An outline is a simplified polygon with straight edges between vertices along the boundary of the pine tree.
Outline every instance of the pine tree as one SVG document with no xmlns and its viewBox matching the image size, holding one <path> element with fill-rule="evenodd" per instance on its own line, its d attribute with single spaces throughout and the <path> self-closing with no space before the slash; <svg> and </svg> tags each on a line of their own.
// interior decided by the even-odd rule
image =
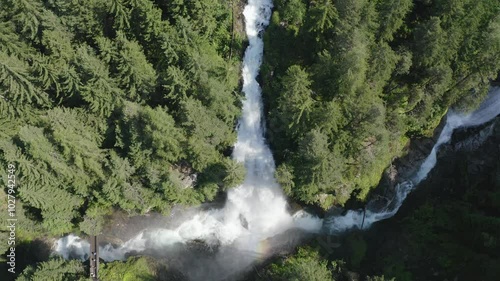
<svg viewBox="0 0 500 281">
<path fill-rule="evenodd" d="M 15 104 L 32 103 L 42 106 L 45 106 L 49 104 L 47 94 L 38 88 L 30 81 L 29 70 L 29 66 L 23 61 L 13 56 L 8 55 L 4 52 L 0 50 L 0 88 L 4 94 L 3 99 Z"/>
<path fill-rule="evenodd" d="M 69 281 L 71 280 L 76 281 L 80 281 L 87 280 L 87 273 L 84 268 L 83 264 L 79 260 L 74 260 L 66 261 L 61 258 L 51 259 L 51 260 L 40 263 L 36 267 L 32 265 L 28 266 L 16 280 L 24 281 L 39 280 Z"/>
<path fill-rule="evenodd" d="M 285 121 L 292 135 L 296 135 L 299 130 L 308 124 L 309 114 L 313 110 L 314 102 L 312 98 L 311 83 L 308 73 L 298 66 L 291 66 L 287 71 L 286 75 L 282 79 L 282 95 L 278 100 L 278 113 L 283 116 L 283 121 Z"/>
<path fill-rule="evenodd" d="M 2 51 L 9 55 L 13 55 L 15 53 L 19 53 L 19 51 L 26 47 L 19 41 L 18 36 L 15 31 L 15 25 L 10 21 L 2 21 L 0 24 L 0 51 Z"/>
<path fill-rule="evenodd" d="M 129 29 L 130 25 L 129 21 L 130 13 L 130 12 L 126 7 L 123 1 L 121 0 L 112 0 L 110 6 L 109 11 L 114 17 L 114 25 L 117 30 Z M 131 3 L 133 4 L 132 0 Z"/>
<path fill-rule="evenodd" d="M 144 55 L 141 48 L 137 42 L 127 40 L 122 34 L 118 34 L 119 39 L 119 52 L 116 58 L 116 68 L 118 72 L 118 79 L 121 86 L 125 92 L 127 92 L 130 100 L 148 99 L 150 94 L 154 92 L 157 78 L 155 71 Z"/>
<path fill-rule="evenodd" d="M 90 110 L 93 112 L 103 116 L 109 116 L 117 104 L 119 104 L 124 94 L 117 86 L 117 82 L 110 77 L 108 66 L 98 59 L 93 50 L 87 46 L 82 46 L 78 48 L 79 55 L 73 64 L 83 85 L 78 88 L 79 94 L 88 105 Z"/>
<path fill-rule="evenodd" d="M 309 31 L 318 34 L 324 34 L 329 31 L 332 31 L 335 21 L 337 17 L 337 11 L 331 0 L 321 0 L 315 2 L 312 6 L 309 11 L 310 23 Z"/>
<path fill-rule="evenodd" d="M 394 39 L 394 35 L 403 25 L 406 15 L 410 12 L 413 7 L 413 2 L 410 0 L 402 0 L 398 1 L 384 0 L 378 3 L 380 30 L 378 36 L 380 40 L 388 41 L 392 41 Z"/>
</svg>

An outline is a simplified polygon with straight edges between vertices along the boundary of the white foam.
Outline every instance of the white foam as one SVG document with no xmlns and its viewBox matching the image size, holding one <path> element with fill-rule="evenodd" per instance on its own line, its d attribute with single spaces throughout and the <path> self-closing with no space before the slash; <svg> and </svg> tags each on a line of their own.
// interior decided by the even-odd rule
<svg viewBox="0 0 500 281">
<path fill-rule="evenodd" d="M 385 204 L 384 208 L 375 211 L 369 210 L 348 210 L 345 215 L 331 216 L 325 220 L 325 225 L 328 230 L 333 233 L 339 233 L 354 228 L 368 228 L 375 222 L 389 218 L 395 215 L 403 203 L 407 196 L 420 182 L 426 178 L 429 173 L 434 167 L 437 161 L 437 152 L 442 144 L 449 142 L 454 131 L 458 128 L 476 126 L 490 121 L 500 114 L 500 88 L 493 88 L 488 97 L 480 106 L 477 110 L 469 114 L 462 114 L 454 112 L 450 110 L 447 114 L 446 123 L 440 135 L 431 152 L 421 165 L 415 176 L 410 180 L 401 183 L 396 186 L 396 193 L 393 199 Z"/>
<path fill-rule="evenodd" d="M 118 248 L 107 246 L 101 249 L 100 256 L 106 260 L 124 259 L 126 253 L 132 251 L 142 251 L 147 248 L 157 248 L 194 240 L 202 240 L 209 244 L 218 243 L 225 245 L 233 244 L 237 247 L 247 250 L 255 246 L 258 242 L 294 227 L 310 231 L 318 231 L 321 227 L 321 220 L 310 215 L 302 213 L 293 217 L 288 213 L 286 200 L 274 177 L 275 165 L 272 154 L 264 139 L 263 130 L 261 89 L 256 79 L 258 75 L 261 64 L 263 52 L 263 41 L 260 35 L 268 24 L 271 15 L 272 1 L 268 0 L 250 0 L 244 10 L 246 28 L 249 44 L 245 52 L 242 70 L 243 90 L 245 97 L 243 101 L 242 116 L 237 127 L 238 136 L 233 152 L 233 159 L 244 164 L 247 171 L 246 177 L 242 185 L 228 191 L 227 201 L 223 209 L 200 212 L 184 222 L 175 229 L 159 229 L 142 233 Z M 57 252 L 63 255 L 68 249 L 58 248 Z M 71 246 L 66 243 L 61 245 Z"/>
</svg>

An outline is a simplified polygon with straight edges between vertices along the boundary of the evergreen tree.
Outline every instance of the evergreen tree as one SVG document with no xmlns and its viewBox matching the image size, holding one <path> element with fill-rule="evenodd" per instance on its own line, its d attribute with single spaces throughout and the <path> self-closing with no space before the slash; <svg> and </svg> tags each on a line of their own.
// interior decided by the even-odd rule
<svg viewBox="0 0 500 281">
<path fill-rule="evenodd" d="M 66 281 L 74 280 L 76 281 L 81 280 L 79 281 L 87 280 L 87 273 L 84 268 L 81 262 L 77 260 L 66 261 L 62 259 L 52 259 L 45 262 L 40 263 L 37 267 L 33 266 L 28 266 L 23 272 L 16 280 L 22 281 L 43 280 Z"/>
</svg>

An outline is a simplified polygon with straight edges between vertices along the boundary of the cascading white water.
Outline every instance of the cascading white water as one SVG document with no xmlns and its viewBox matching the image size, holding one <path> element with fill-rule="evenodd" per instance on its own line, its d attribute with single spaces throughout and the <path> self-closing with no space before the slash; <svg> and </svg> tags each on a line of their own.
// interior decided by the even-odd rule
<svg viewBox="0 0 500 281">
<path fill-rule="evenodd" d="M 159 229 L 141 233 L 118 248 L 108 246 L 100 248 L 100 256 L 107 261 L 124 259 L 127 252 L 135 251 L 140 252 L 146 249 L 155 249 L 175 244 L 195 240 L 202 240 L 209 244 L 231 245 L 243 251 L 255 252 L 259 250 L 259 243 L 265 239 L 273 236 L 291 228 L 299 228 L 312 232 L 321 230 L 323 221 L 302 211 L 292 216 L 287 211 L 287 203 L 274 177 L 275 166 L 272 154 L 264 139 L 263 132 L 261 89 L 256 79 L 258 75 L 261 64 L 263 52 L 263 42 L 261 35 L 268 23 L 271 15 L 272 0 L 249 0 L 243 12 L 245 19 L 247 36 L 249 44 L 245 52 L 242 71 L 244 97 L 242 115 L 237 128 L 238 138 L 233 151 L 233 157 L 236 161 L 244 163 L 247 173 L 243 184 L 229 191 L 227 201 L 224 208 L 200 212 L 174 229 Z M 66 258 L 70 257 L 69 251 L 83 260 L 88 256 L 88 243 L 83 242 L 74 235 L 61 238 L 57 243 L 56 252 Z"/>
<path fill-rule="evenodd" d="M 233 152 L 233 157 L 236 161 L 244 163 L 247 171 L 246 177 L 242 185 L 228 192 L 228 198 L 224 208 L 199 212 L 173 229 L 161 228 L 150 231 L 144 231 L 117 248 L 108 245 L 100 248 L 100 256 L 107 261 L 124 259 L 126 254 L 133 251 L 139 252 L 149 249 L 156 249 L 175 244 L 196 240 L 202 240 L 208 244 L 230 245 L 241 251 L 259 254 L 258 244 L 268 238 L 292 228 L 299 228 L 313 232 L 319 231 L 323 227 L 330 232 L 342 232 L 355 227 L 366 228 L 378 221 L 389 218 L 396 214 L 403 202 L 416 185 L 421 182 L 435 165 L 439 146 L 449 141 L 454 130 L 459 127 L 468 127 L 485 123 L 500 114 L 500 89 L 494 89 L 489 98 L 478 110 L 468 115 L 460 115 L 450 111 L 447 116 L 447 122 L 436 144 L 413 178 L 398 185 L 393 200 L 387 203 L 382 210 L 373 211 L 349 210 L 345 215 L 328 217 L 324 221 L 301 211 L 292 216 L 286 210 L 287 203 L 274 177 L 275 166 L 271 152 L 264 139 L 263 130 L 261 91 L 257 78 L 262 59 L 263 45 L 261 35 L 271 16 L 272 0 L 249 0 L 244 12 L 249 45 L 245 53 L 242 72 L 245 98 L 243 102 L 243 113 L 238 125 L 238 139 Z M 87 242 L 73 235 L 69 235 L 58 240 L 55 247 L 55 252 L 66 258 L 79 258 L 84 260 L 88 257 L 89 246 Z"/>
<path fill-rule="evenodd" d="M 78 258 L 84 260 L 88 259 L 90 252 L 90 245 L 87 241 L 82 239 L 77 236 L 71 234 L 61 238 L 56 242 L 55 248 L 55 252 L 57 253 L 65 259 L 74 258 Z"/>
<path fill-rule="evenodd" d="M 462 127 L 462 128 L 471 127 L 483 124 L 491 120 L 500 114 L 500 88 L 492 88 L 487 99 L 481 104 L 479 108 L 470 114 L 462 114 L 451 111 L 447 112 L 446 123 L 440 135 L 431 152 L 421 165 L 418 171 L 411 179 L 401 183 L 396 186 L 396 193 L 392 201 L 388 202 L 382 210 L 375 211 L 369 210 L 350 210 L 345 215 L 339 216 L 333 216 L 325 219 L 325 228 L 332 233 L 339 233 L 355 227 L 360 228 L 367 228 L 375 222 L 389 218 L 395 215 L 403 203 L 407 196 L 420 182 L 426 178 L 437 162 L 437 153 L 441 145 L 450 141 L 452 135 L 455 129 Z"/>
<path fill-rule="evenodd" d="M 416 184 L 424 179 L 435 165 L 437 160 L 437 151 L 440 145 L 447 143 L 450 139 L 454 130 L 460 127 L 470 127 L 479 125 L 488 122 L 500 114 L 500 89 L 494 88 L 490 94 L 489 98 L 484 101 L 477 110 L 471 114 L 465 115 L 460 114 L 450 111 L 447 115 L 447 122 L 440 135 L 429 156 L 425 160 L 417 174 L 413 180 Z"/>
</svg>

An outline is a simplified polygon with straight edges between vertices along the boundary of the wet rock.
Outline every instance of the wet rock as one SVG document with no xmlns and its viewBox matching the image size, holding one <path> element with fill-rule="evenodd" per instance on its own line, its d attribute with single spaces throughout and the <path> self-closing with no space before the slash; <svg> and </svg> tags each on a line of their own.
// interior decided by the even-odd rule
<svg viewBox="0 0 500 281">
<path fill-rule="evenodd" d="M 240 213 L 239 216 L 240 221 L 242 226 L 246 229 L 248 229 L 248 222 L 244 216 Z"/>
</svg>

